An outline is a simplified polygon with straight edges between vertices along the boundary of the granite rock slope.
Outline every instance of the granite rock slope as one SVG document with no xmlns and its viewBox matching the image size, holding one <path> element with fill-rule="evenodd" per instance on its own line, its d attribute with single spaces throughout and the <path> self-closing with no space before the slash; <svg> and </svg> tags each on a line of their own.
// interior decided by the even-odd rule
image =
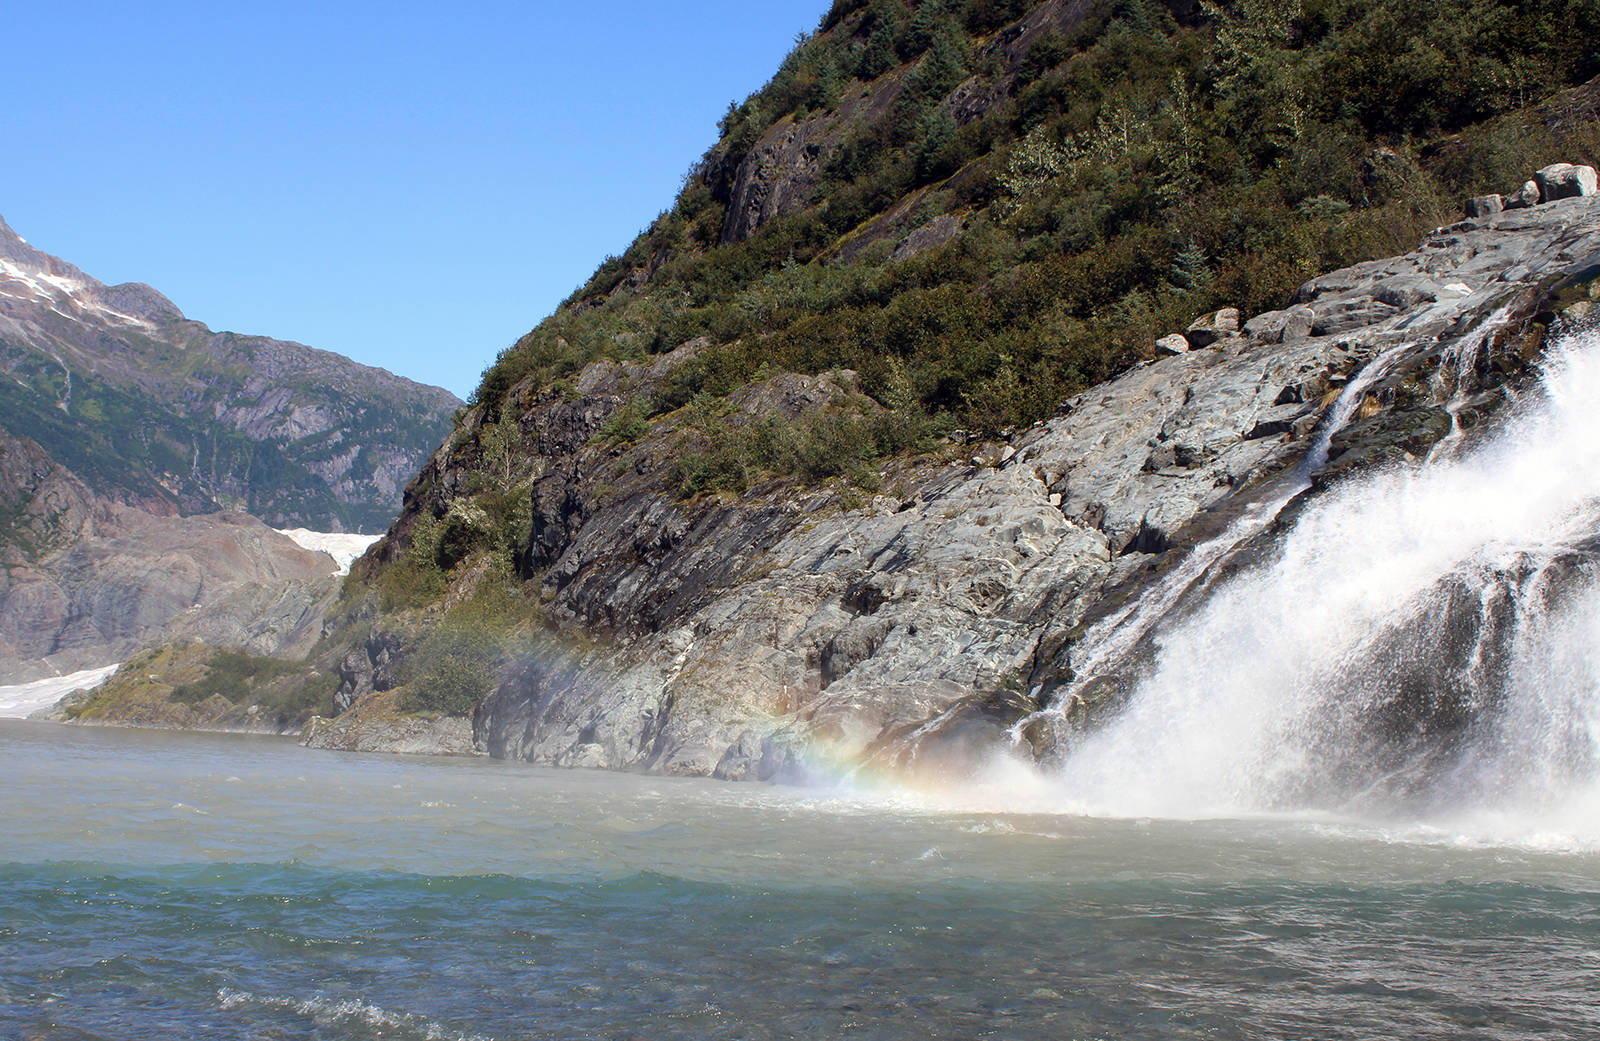
<svg viewBox="0 0 1600 1041">
<path fill-rule="evenodd" d="M 475 742 L 493 754 L 548 763 L 756 779 L 791 777 L 876 757 L 905 767 L 1002 737 L 1003 728 L 1046 702 L 1073 668 L 1073 638 L 1080 624 L 1143 590 L 1153 575 L 1181 564 L 1196 541 L 1289 482 L 1308 482 L 1307 495 L 1361 466 L 1419 457 L 1453 429 L 1442 403 L 1462 395 L 1461 423 L 1485 422 L 1536 353 L 1553 299 L 1600 276 L 1600 199 L 1583 196 L 1440 228 L 1412 253 L 1331 273 L 1305 284 L 1285 311 L 1247 317 L 1198 348 L 1165 355 L 1066 403 L 1055 417 L 1007 440 L 950 446 L 944 457 L 891 463 L 881 475 L 886 494 L 855 502 L 851 494 L 773 479 L 740 496 L 679 498 L 666 475 L 683 443 L 672 415 L 631 444 L 601 436 L 610 418 L 694 353 L 692 344 L 649 365 L 594 363 L 573 394 L 522 390 L 512 399 L 526 454 L 505 475 L 529 509 L 520 537 L 521 578 L 536 585 L 551 632 L 505 668 L 475 717 Z M 409 490 L 406 511 L 382 549 L 394 561 L 423 525 L 458 515 L 485 467 L 472 414 Z M 741 411 L 810 413 L 850 400 L 851 373 L 815 377 L 780 375 L 742 391 Z M 385 670 L 408 653 L 406 639 L 374 634 L 344 662 L 346 698 L 383 686 Z M 1369 385 L 1343 393 L 1365 371 Z M 1382 379 L 1366 368 L 1383 355 Z"/>
</svg>

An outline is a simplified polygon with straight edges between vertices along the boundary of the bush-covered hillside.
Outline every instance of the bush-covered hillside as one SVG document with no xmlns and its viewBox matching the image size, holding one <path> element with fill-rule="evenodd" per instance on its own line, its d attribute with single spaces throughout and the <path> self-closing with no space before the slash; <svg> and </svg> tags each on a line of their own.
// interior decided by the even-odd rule
<svg viewBox="0 0 1600 1041">
<path fill-rule="evenodd" d="M 726 113 L 719 140 L 687 175 L 679 198 L 622 255 L 610 258 L 557 312 L 501 355 L 475 395 L 492 420 L 512 385 L 561 381 L 595 358 L 639 359 L 703 336 L 708 344 L 672 386 L 631 409 L 636 424 L 700 395 L 718 399 L 764 372 L 857 369 L 866 393 L 906 418 L 991 431 L 1039 419 L 1065 397 L 1147 354 L 1154 339 L 1218 305 L 1267 310 L 1318 271 L 1411 248 L 1425 230 L 1455 220 L 1462 196 L 1516 187 L 1534 167 L 1559 159 L 1593 161 L 1599 148 L 1592 121 L 1580 137 L 1547 128 L 1532 106 L 1600 72 L 1600 0 L 1241 0 L 1198 4 L 1184 0 L 836 0 L 814 33 L 803 37 L 767 86 Z M 1474 132 L 1469 148 L 1439 147 L 1466 129 Z"/>
</svg>

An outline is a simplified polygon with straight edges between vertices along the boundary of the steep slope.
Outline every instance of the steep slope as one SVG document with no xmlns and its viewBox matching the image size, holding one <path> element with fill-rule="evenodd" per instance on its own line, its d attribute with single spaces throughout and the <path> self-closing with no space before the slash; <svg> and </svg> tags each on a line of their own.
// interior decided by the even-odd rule
<svg viewBox="0 0 1600 1041">
<path fill-rule="evenodd" d="M 1195 314 L 1231 305 L 1253 313 L 1277 307 L 1300 283 L 1321 272 L 1409 249 L 1428 231 L 1455 218 L 1461 198 L 1518 185 L 1531 170 L 1593 151 L 1594 123 L 1539 119 L 1534 102 L 1600 74 L 1600 60 L 1585 42 L 1600 30 L 1600 11 L 1581 1 L 1527 6 L 1503 0 L 1462 0 L 1422 5 L 1386 0 L 1239 0 L 1219 6 L 1149 0 L 1055 0 L 998 4 L 840 0 L 762 90 L 727 112 L 720 139 L 688 174 L 680 197 L 638 239 L 500 359 L 474 397 L 493 420 L 512 386 L 569 380 L 591 359 L 636 360 L 703 338 L 701 356 L 663 396 L 637 402 L 636 412 L 662 412 L 702 392 L 721 399 L 768 369 L 818 375 L 839 367 L 858 372 L 864 393 L 910 420 L 992 433 L 1046 417 L 1061 400 L 1149 355 L 1154 339 Z M 1480 129 L 1469 148 L 1438 151 L 1441 139 Z M 899 449 L 892 441 L 864 444 L 853 454 L 871 459 Z M 739 492 L 737 475 L 721 475 L 718 486 Z M 765 470 L 786 469 L 785 459 L 760 459 Z"/>
<path fill-rule="evenodd" d="M 401 486 L 443 436 L 459 403 L 453 396 L 303 345 L 212 330 L 184 315 L 155 290 L 141 284 L 105 285 L 65 262 L 30 246 L 0 220 L 0 427 L 33 441 L 101 496 L 155 513 L 193 514 L 225 509 L 246 511 L 280 527 L 300 526 L 321 530 L 381 530 L 395 514 Z"/>
<path fill-rule="evenodd" d="M 1311 495 L 1373 461 L 1415 458 L 1451 431 L 1441 350 L 1482 357 L 1481 399 L 1462 422 L 1489 416 L 1538 350 L 1554 284 L 1592 279 L 1593 202 L 1516 197 L 1529 173 L 1559 159 L 1593 163 L 1600 136 L 1582 81 L 1600 71 L 1586 38 L 1600 27 L 1592 4 L 1241 1 L 1220 6 L 1146 0 L 980 4 L 840 1 L 761 92 L 734 108 L 673 207 L 492 367 L 451 435 L 409 488 L 402 517 L 347 584 L 315 668 L 338 671 L 338 745 L 359 748 L 362 714 L 472 717 L 477 745 L 495 754 L 562 764 L 763 778 L 871 759 L 904 767 L 997 739 L 1003 725 L 1060 707 L 1041 727 L 1070 729 L 1117 703 L 1116 689 L 1073 691 L 1071 704 L 1053 705 L 1077 669 L 1077 628 L 1140 598 L 1204 536 L 1308 479 Z M 1494 190 L 1525 209 L 1460 226 L 1462 197 Z M 1407 350 L 1395 380 L 1356 396 L 1369 365 L 1398 342 Z"/>
<path fill-rule="evenodd" d="M 570 399 L 553 393 L 517 403 L 525 442 L 539 454 L 518 461 L 503 479 L 532 514 L 507 535 L 532 584 L 525 601 L 560 634 L 505 639 L 496 676 L 480 666 L 476 740 L 493 754 L 561 764 L 752 778 L 793 777 L 874 758 L 902 769 L 975 762 L 972 751 L 1005 742 L 1005 727 L 1049 705 L 1089 663 L 1076 657 L 1079 626 L 1143 599 L 1168 572 L 1198 576 L 1216 559 L 1191 548 L 1245 514 L 1262 531 L 1347 475 L 1382 464 L 1415 462 L 1459 426 L 1483 427 L 1540 351 L 1553 293 L 1587 295 L 1600 268 L 1600 196 L 1559 202 L 1441 229 L 1413 253 L 1328 274 L 1302 286 L 1293 309 L 1254 316 L 1238 331 L 1132 371 L 1064 404 L 1060 415 L 1014 436 L 889 465 L 879 475 L 886 494 L 862 497 L 770 479 L 737 498 L 676 498 L 671 485 L 674 434 L 697 421 L 689 408 L 628 445 L 603 436 L 632 390 L 660 385 L 693 356 L 686 350 L 645 367 L 593 362 Z M 454 572 L 454 588 L 423 638 L 380 626 L 344 665 L 347 697 L 369 689 L 439 682 L 428 656 L 441 653 L 454 626 L 494 656 L 483 622 L 506 592 L 482 560 Z M 409 529 L 408 555 L 370 577 L 381 588 L 422 559 L 450 560 L 449 542 L 474 522 L 446 490 L 484 473 L 467 429 L 448 442 L 416 489 L 435 496 L 442 523 Z M 784 374 L 735 397 L 733 419 L 749 436 L 768 415 L 825 411 L 854 394 L 851 373 L 816 379 Z M 1117 682 L 1078 687 L 1028 734 L 1043 755 L 1119 703 Z M 430 517 L 424 500 L 407 517 Z"/>
</svg>

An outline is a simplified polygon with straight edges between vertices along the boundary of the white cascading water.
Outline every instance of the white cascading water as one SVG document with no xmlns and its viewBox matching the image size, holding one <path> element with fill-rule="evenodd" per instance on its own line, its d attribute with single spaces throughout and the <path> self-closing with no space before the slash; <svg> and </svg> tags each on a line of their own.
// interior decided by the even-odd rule
<svg viewBox="0 0 1600 1041">
<path fill-rule="evenodd" d="M 1517 401 L 1493 436 L 1422 466 L 1397 467 L 1345 482 L 1310 504 L 1266 560 L 1214 586 L 1200 605 L 1154 625 L 1154 658 L 1145 663 L 1122 714 L 1074 741 L 1061 768 L 1066 797 L 1077 809 L 1098 813 L 1194 817 L 1286 809 L 1344 811 L 1447 822 L 1499 814 L 1600 835 L 1600 822 L 1586 823 L 1600 800 L 1600 416 L 1600 331 L 1567 336 L 1551 349 L 1539 392 Z M 1087 648 L 1102 667 L 1118 667 L 1116 658 Z"/>
</svg>

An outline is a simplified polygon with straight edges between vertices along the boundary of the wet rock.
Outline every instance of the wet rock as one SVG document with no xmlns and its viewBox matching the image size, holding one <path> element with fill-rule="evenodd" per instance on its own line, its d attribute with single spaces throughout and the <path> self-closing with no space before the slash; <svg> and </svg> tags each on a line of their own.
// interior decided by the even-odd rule
<svg viewBox="0 0 1600 1041">
<path fill-rule="evenodd" d="M 1306 409 L 1300 402 L 1276 406 L 1262 412 L 1250 430 L 1245 436 L 1247 440 L 1278 436 L 1288 433 L 1294 428 L 1296 421 L 1306 414 Z"/>
<path fill-rule="evenodd" d="M 1437 407 L 1390 410 L 1354 422 L 1334 437 L 1330 451 L 1330 462 L 1313 477 L 1320 487 L 1356 472 L 1391 463 L 1413 461 L 1423 458 L 1432 447 L 1451 433 L 1454 423 L 1449 412 Z"/>
<path fill-rule="evenodd" d="M 1374 407 L 1338 439 L 1328 475 L 1421 455 L 1451 428 L 1424 378 L 1444 342 L 1549 281 L 1580 272 L 1600 253 L 1600 201 L 1585 199 L 1504 216 L 1488 226 L 1459 225 L 1432 235 L 1413 253 L 1327 274 L 1304 285 L 1289 308 L 1243 323 L 1207 316 L 1222 350 L 1183 351 L 1131 370 L 1067 402 L 1056 416 L 988 448 L 954 437 L 946 450 L 959 459 L 898 460 L 886 471 L 887 505 L 780 482 L 754 486 L 743 496 L 679 498 L 668 482 L 677 443 L 660 429 L 622 447 L 594 444 L 592 435 L 628 393 L 646 393 L 671 371 L 613 362 L 593 375 L 591 393 L 572 401 L 534 395 L 519 400 L 539 550 L 521 577 L 543 589 L 554 626 L 586 634 L 570 641 L 562 632 L 510 669 L 474 719 L 476 742 L 493 754 L 542 762 L 752 779 L 797 776 L 874 756 L 898 764 L 954 763 L 1010 747 L 1008 729 L 1071 675 L 1074 631 L 1180 557 L 1186 547 L 1295 472 L 1338 390 L 1392 343 L 1417 342 L 1401 383 L 1377 388 Z M 849 378 L 782 377 L 750 390 L 729 423 L 828 407 L 854 393 Z M 439 488 L 471 472 L 471 457 L 438 456 Z M 1089 700 L 1106 712 L 1121 688 L 1111 683 Z M 418 499 L 411 508 L 446 515 L 449 502 Z M 1096 713 L 1082 707 L 1055 718 L 1088 719 Z M 564 509 L 571 489 L 583 507 Z"/>
</svg>

